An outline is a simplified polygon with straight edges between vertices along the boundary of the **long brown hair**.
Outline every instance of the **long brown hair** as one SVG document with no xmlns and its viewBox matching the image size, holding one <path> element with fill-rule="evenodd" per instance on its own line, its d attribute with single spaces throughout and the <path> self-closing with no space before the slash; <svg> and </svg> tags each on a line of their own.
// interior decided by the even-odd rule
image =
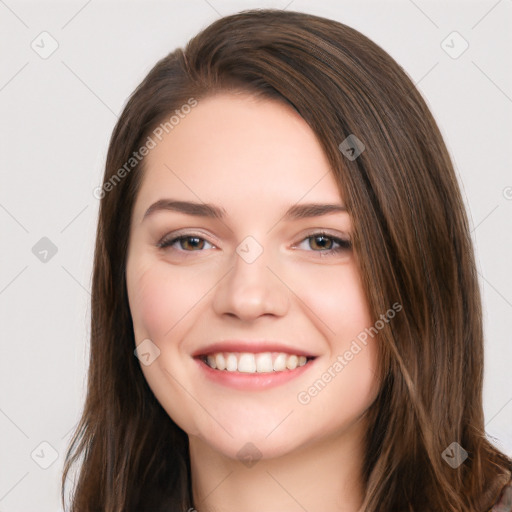
<svg viewBox="0 0 512 512">
<path fill-rule="evenodd" d="M 70 505 L 70 512 L 183 511 L 193 507 L 187 434 L 176 425 L 160 405 L 145 380 L 134 352 L 135 342 L 125 283 L 125 268 L 131 213 L 144 171 L 144 159 L 127 169 L 126 165 L 156 127 L 184 105 L 220 91 L 241 90 L 287 102 L 304 118 L 321 142 L 354 224 L 354 245 L 370 309 L 374 317 L 397 301 L 404 309 L 379 335 L 381 390 L 370 410 L 364 467 L 365 499 L 363 509 L 367 512 L 488 511 L 511 476 L 512 461 L 486 439 L 482 404 L 483 342 L 481 302 L 468 223 L 453 167 L 439 130 L 422 97 L 404 71 L 385 51 L 359 32 L 341 23 L 303 13 L 256 9 L 225 17 L 210 25 L 187 44 L 159 61 L 130 97 L 112 135 L 107 156 L 96 241 L 92 289 L 90 360 L 86 404 L 68 451 L 62 481 L 63 502 L 66 480 L 75 464 L 81 463 Z M 457 469 L 448 465 L 441 453 L 455 441 L 469 454 Z M 351 134 L 364 143 L 364 151 L 355 159 L 340 150 L 340 144 Z"/>
</svg>

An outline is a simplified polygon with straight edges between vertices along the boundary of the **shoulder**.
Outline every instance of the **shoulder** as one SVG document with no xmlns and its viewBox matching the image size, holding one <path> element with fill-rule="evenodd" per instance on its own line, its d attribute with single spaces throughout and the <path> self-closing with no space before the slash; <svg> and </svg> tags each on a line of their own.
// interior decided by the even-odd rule
<svg viewBox="0 0 512 512">
<path fill-rule="evenodd" d="M 503 489 L 497 502 L 489 512 L 512 512 L 512 479 Z"/>
</svg>

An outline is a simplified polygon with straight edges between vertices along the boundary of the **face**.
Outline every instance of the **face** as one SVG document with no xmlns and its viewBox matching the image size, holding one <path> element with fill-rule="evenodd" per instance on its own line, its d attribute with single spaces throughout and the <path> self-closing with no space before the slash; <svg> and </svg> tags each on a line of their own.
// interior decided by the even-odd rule
<svg viewBox="0 0 512 512">
<path fill-rule="evenodd" d="M 172 419 L 192 438 L 231 458 L 242 457 L 245 444 L 251 442 L 265 458 L 280 456 L 319 440 L 344 436 L 377 396 L 377 338 L 360 335 L 376 321 L 370 317 L 357 266 L 357 258 L 351 248 L 352 224 L 326 158 L 310 127 L 293 109 L 278 101 L 224 93 L 203 99 L 147 154 L 145 174 L 133 210 L 126 274 L 130 309 L 143 372 L 156 397 Z"/>
</svg>

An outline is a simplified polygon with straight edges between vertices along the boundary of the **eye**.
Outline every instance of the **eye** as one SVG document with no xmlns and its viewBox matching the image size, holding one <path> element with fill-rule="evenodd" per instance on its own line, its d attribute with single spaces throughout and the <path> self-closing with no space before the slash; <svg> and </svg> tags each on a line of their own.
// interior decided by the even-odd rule
<svg viewBox="0 0 512 512">
<path fill-rule="evenodd" d="M 352 245 L 350 240 L 336 237 L 324 232 L 318 232 L 310 235 L 301 241 L 298 247 L 304 250 L 303 244 L 307 242 L 312 251 L 309 252 L 317 252 L 322 256 L 334 254 L 350 250 Z M 214 248 L 215 246 L 197 234 L 189 233 L 191 234 L 182 234 L 178 236 L 171 236 L 165 237 L 155 245 L 161 249 L 172 248 L 181 252 L 200 252 L 206 249 Z"/>
<path fill-rule="evenodd" d="M 309 247 L 313 248 L 313 252 L 319 252 L 321 256 L 334 254 L 350 250 L 352 246 L 350 239 L 345 239 L 333 236 L 323 232 L 317 232 L 319 233 L 314 233 L 305 238 L 298 246 L 300 248 L 301 245 L 305 243 L 309 243 Z"/>
<path fill-rule="evenodd" d="M 165 238 L 158 242 L 157 246 L 162 249 L 170 247 L 177 245 L 176 250 L 188 252 L 200 251 L 206 249 L 215 247 L 203 238 L 197 235 L 193 234 L 183 234 L 177 237 Z M 205 243 L 211 246 L 209 247 L 205 247 Z"/>
</svg>

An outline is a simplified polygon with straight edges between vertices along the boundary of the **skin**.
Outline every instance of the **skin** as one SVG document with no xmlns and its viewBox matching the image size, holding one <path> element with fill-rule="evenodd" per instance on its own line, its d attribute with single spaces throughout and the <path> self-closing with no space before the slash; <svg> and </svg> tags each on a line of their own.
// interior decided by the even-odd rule
<svg viewBox="0 0 512 512">
<path fill-rule="evenodd" d="M 327 255 L 322 253 L 339 246 L 332 240 L 310 236 L 324 229 L 330 236 L 346 239 L 352 235 L 352 222 L 346 210 L 306 219 L 284 220 L 283 214 L 291 205 L 307 203 L 344 204 L 335 180 L 316 136 L 298 113 L 283 103 L 231 91 L 204 98 L 147 156 L 145 175 L 133 209 L 126 273 L 127 286 L 136 344 L 148 338 L 161 352 L 150 365 L 141 365 L 145 378 L 167 414 L 189 435 L 194 504 L 198 511 L 290 511 L 316 510 L 358 512 L 363 499 L 361 476 L 366 425 L 364 413 L 378 395 L 376 336 L 307 404 L 299 403 L 297 394 L 309 388 L 349 347 L 359 333 L 374 323 L 369 313 L 354 252 L 349 248 Z M 277 340 L 318 355 L 306 372 L 282 385 L 264 390 L 236 390 L 208 380 L 191 354 L 208 343 L 226 339 Z M 143 218 L 150 205 L 164 198 L 216 204 L 227 212 L 222 220 L 189 215 L 169 210 L 158 210 Z M 250 234 L 264 251 L 249 264 L 235 250 Z M 250 441 L 262 456 L 249 467 L 236 454 Z M 163 249 L 156 246 L 164 236 L 189 232 L 192 238 Z"/>
</svg>

